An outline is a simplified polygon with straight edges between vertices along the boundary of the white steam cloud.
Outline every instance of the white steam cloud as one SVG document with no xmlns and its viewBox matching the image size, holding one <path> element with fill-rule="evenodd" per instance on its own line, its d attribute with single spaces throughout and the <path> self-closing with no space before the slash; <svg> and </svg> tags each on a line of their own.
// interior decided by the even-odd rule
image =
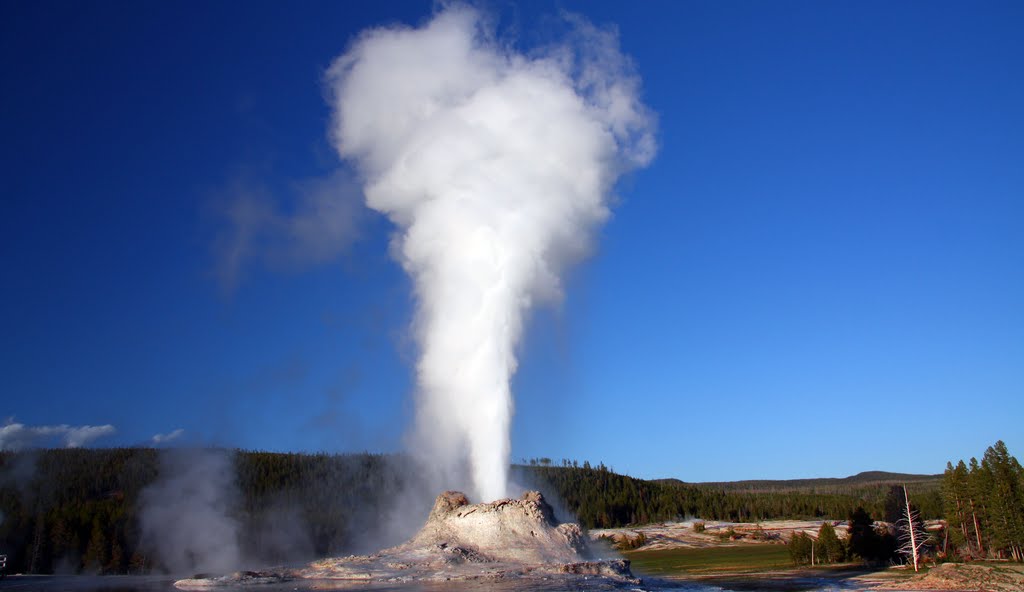
<svg viewBox="0 0 1024 592">
<path fill-rule="evenodd" d="M 563 43 L 524 55 L 496 42 L 478 11 L 460 6 L 445 9 L 422 27 L 367 30 L 331 67 L 327 76 L 334 113 L 332 136 L 339 154 L 355 163 L 363 181 L 367 206 L 387 215 L 397 227 L 392 252 L 413 279 L 418 304 L 414 331 L 420 350 L 416 413 L 412 449 L 438 471 L 446 486 L 465 484 L 466 470 L 476 497 L 489 501 L 507 495 L 513 401 L 509 382 L 517 367 L 516 348 L 522 335 L 525 316 L 536 304 L 561 298 L 561 272 L 588 252 L 595 231 L 608 217 L 614 183 L 624 172 L 646 165 L 655 154 L 654 116 L 639 100 L 640 81 L 629 60 L 620 53 L 616 34 L 569 16 L 571 32 Z"/>
<path fill-rule="evenodd" d="M 238 538 L 239 524 L 230 514 L 238 496 L 232 452 L 216 449 L 170 449 L 161 452 L 159 478 L 142 492 L 140 500 L 141 545 L 150 552 L 155 553 L 163 567 L 175 574 L 206 572 L 225 573 L 239 568 L 241 557 Z"/>
<path fill-rule="evenodd" d="M 358 238 L 359 219 L 365 210 L 361 204 L 362 194 L 344 171 L 339 170 L 321 178 L 313 178 L 291 183 L 280 199 L 269 187 L 246 176 L 235 177 L 226 187 L 213 205 L 216 216 L 224 221 L 214 241 L 215 275 L 224 291 L 231 292 L 236 288 L 252 265 L 257 263 L 274 270 L 299 270 L 334 260 Z"/>
<path fill-rule="evenodd" d="M 85 446 L 97 439 L 114 434 L 116 430 L 114 426 L 109 424 L 97 426 L 86 425 L 78 426 L 73 426 L 65 424 L 55 425 L 31 426 L 9 420 L 4 425 L 0 426 L 0 450 L 17 450 L 28 448 L 51 445 L 59 443 L 68 448 L 77 448 Z"/>
</svg>

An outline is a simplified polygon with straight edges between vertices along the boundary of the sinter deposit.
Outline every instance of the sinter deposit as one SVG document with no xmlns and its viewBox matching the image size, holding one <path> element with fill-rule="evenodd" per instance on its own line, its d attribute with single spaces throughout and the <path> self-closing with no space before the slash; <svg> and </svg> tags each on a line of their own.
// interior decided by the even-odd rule
<svg viewBox="0 0 1024 592">
<path fill-rule="evenodd" d="M 574 523 L 557 523 L 552 510 L 539 492 L 527 492 L 519 499 L 504 499 L 489 503 L 470 504 L 463 493 L 448 491 L 438 497 L 426 523 L 414 537 L 404 544 L 369 555 L 326 559 L 314 562 L 303 568 L 264 572 L 241 572 L 217 578 L 194 578 L 175 582 L 179 589 L 192 589 L 223 585 L 253 584 L 294 580 L 330 580 L 335 586 L 352 583 L 478 580 L 520 578 L 571 578 L 581 576 L 598 576 L 609 581 L 635 583 L 626 560 L 595 559 L 590 553 L 579 525 Z"/>
</svg>

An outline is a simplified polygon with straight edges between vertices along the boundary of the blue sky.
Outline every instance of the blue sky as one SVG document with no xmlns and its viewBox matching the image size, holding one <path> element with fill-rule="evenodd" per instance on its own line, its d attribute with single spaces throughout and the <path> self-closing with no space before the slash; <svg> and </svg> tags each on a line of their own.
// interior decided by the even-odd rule
<svg viewBox="0 0 1024 592">
<path fill-rule="evenodd" d="M 1000 438 L 1019 456 L 1024 442 L 1024 103 L 1022 4 L 1011 2 L 564 2 L 489 3 L 502 29 L 526 48 L 545 42 L 559 9 L 578 12 L 600 26 L 615 25 L 643 80 L 645 101 L 659 115 L 659 154 L 650 166 L 626 178 L 593 257 L 570 273 L 565 302 L 532 316 L 516 380 L 513 456 L 588 459 L 636 476 L 708 480 L 842 476 L 865 470 L 940 472 L 946 461 L 978 455 Z M 389 223 L 377 214 L 356 211 L 348 240 L 319 260 L 251 256 L 229 283 L 218 272 L 218 245 L 228 223 L 223 206 L 240 187 L 259 192 L 284 212 L 293 209 L 304 188 L 328 178 L 340 167 L 328 140 L 322 72 L 366 26 L 423 22 L 433 12 L 430 2 L 228 3 L 65 3 L 17 1 L 0 6 L 0 197 L 0 417 L 24 426 L 115 426 L 92 444 L 130 446 L 182 428 L 178 441 L 270 450 L 398 451 L 412 412 L 410 372 L 417 356 L 407 327 L 413 310 L 409 282 L 388 254 Z"/>
</svg>

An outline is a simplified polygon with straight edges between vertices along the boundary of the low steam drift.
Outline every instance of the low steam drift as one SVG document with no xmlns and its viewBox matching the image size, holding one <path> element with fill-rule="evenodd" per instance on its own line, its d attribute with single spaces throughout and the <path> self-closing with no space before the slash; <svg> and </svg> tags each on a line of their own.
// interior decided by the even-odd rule
<svg viewBox="0 0 1024 592">
<path fill-rule="evenodd" d="M 558 301 L 562 294 L 561 272 L 588 252 L 594 231 L 608 218 L 612 187 L 621 174 L 649 163 L 655 152 L 653 116 L 639 100 L 639 81 L 628 59 L 620 54 L 616 35 L 570 16 L 568 41 L 525 56 L 495 41 L 474 9 L 448 8 L 422 27 L 368 30 L 327 72 L 334 108 L 333 137 L 339 154 L 355 163 L 362 177 L 368 207 L 385 214 L 397 225 L 392 251 L 414 282 L 417 304 L 414 331 L 420 350 L 415 424 L 409 448 L 435 471 L 444 487 L 469 485 L 478 499 L 489 500 L 507 496 L 512 398 L 509 382 L 517 367 L 516 348 L 522 336 L 525 315 L 538 303 Z"/>
<path fill-rule="evenodd" d="M 238 568 L 241 560 L 238 536 L 239 524 L 231 515 L 230 509 L 235 504 L 238 493 L 234 480 L 235 472 L 232 454 L 220 449 L 166 450 L 160 456 L 160 477 L 142 492 L 140 518 L 142 546 L 158 556 L 164 567 L 172 573 L 194 573 L 198 571 L 226 572 Z"/>
</svg>

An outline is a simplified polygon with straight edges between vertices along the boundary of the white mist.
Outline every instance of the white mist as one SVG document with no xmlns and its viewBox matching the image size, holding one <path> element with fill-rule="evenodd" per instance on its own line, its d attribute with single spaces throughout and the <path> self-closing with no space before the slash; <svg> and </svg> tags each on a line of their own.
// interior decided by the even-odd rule
<svg viewBox="0 0 1024 592">
<path fill-rule="evenodd" d="M 422 27 L 367 30 L 331 67 L 327 76 L 334 113 L 332 136 L 339 154 L 355 163 L 361 175 L 368 207 L 386 214 L 397 227 L 391 250 L 414 282 L 417 305 L 413 331 L 421 352 L 417 367 L 416 417 L 410 449 L 438 475 L 441 487 L 470 485 L 477 499 L 490 500 L 507 496 L 513 400 L 509 382 L 517 367 L 516 348 L 522 336 L 525 316 L 537 303 L 560 299 L 564 267 L 587 254 L 595 230 L 608 218 L 612 186 L 622 173 L 648 163 L 655 153 L 654 117 L 639 100 L 639 82 L 629 61 L 619 51 L 615 33 L 598 30 L 580 19 L 570 18 L 572 32 L 565 42 L 525 55 L 495 42 L 478 11 L 464 7 L 447 8 Z"/>
</svg>

